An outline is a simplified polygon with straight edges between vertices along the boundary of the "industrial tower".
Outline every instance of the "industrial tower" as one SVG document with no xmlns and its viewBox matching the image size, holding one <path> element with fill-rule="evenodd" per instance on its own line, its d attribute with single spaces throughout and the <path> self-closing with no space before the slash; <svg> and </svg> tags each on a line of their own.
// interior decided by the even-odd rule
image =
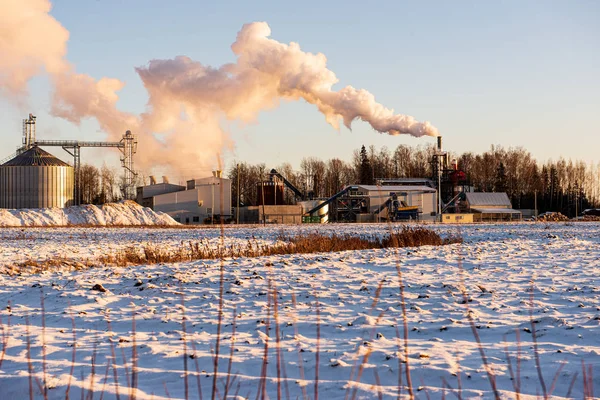
<svg viewBox="0 0 600 400">
<path fill-rule="evenodd" d="M 130 199 L 135 198 L 135 182 L 138 175 L 134 168 L 134 162 L 133 157 L 137 151 L 137 139 L 131 131 L 127 130 L 119 142 L 78 141 L 72 140 L 36 140 L 36 116 L 30 113 L 28 118 L 23 120 L 23 134 L 22 147 L 17 150 L 17 154 L 20 154 L 35 146 L 50 146 L 61 147 L 73 157 L 74 177 L 74 201 L 75 205 L 80 204 L 81 194 L 81 159 L 80 152 L 82 147 L 89 147 L 118 148 L 122 153 L 120 159 L 122 168 L 124 169 L 124 183 L 121 188 L 125 198 Z"/>
</svg>

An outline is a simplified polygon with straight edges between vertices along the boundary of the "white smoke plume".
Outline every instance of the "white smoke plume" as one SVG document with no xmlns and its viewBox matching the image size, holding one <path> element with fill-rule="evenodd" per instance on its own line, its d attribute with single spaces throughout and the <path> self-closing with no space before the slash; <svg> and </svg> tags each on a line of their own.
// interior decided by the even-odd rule
<svg viewBox="0 0 600 400">
<path fill-rule="evenodd" d="M 327 68 L 325 55 L 303 52 L 297 43 L 283 44 L 269 38 L 271 31 L 265 22 L 245 24 L 231 47 L 238 61 L 215 68 L 205 66 L 182 55 L 170 60 L 153 60 L 146 66 L 136 69 L 149 94 L 148 111 L 139 116 L 117 110 L 118 93 L 125 83 L 113 78 L 96 79 L 78 72 L 65 58 L 69 32 L 49 14 L 51 7 L 49 0 L 3 0 L 0 10 L 0 94 L 17 96 L 25 94 L 28 80 L 43 71 L 49 75 L 54 85 L 52 113 L 77 124 L 84 118 L 95 118 L 111 140 L 119 140 L 126 129 L 131 130 L 139 136 L 139 154 L 136 158 L 137 167 L 145 169 L 161 165 L 177 170 L 193 165 L 209 170 L 214 163 L 215 155 L 233 145 L 219 123 L 222 118 L 247 122 L 254 121 L 260 111 L 276 107 L 281 100 L 304 100 L 316 106 L 330 124 L 338 130 L 340 119 L 348 129 L 356 118 L 369 123 L 377 132 L 418 136 L 438 136 L 437 129 L 427 122 L 418 122 L 412 117 L 398 114 L 378 103 L 368 91 L 348 86 L 337 92 L 331 89 L 338 81 L 334 73 Z"/>
<path fill-rule="evenodd" d="M 401 115 L 375 101 L 374 96 L 367 91 L 349 86 L 337 92 L 331 89 L 338 81 L 334 73 L 326 67 L 326 58 L 322 53 L 314 54 L 303 52 L 297 43 L 283 44 L 269 38 L 271 31 L 266 22 L 245 24 L 231 47 L 238 60 L 235 64 L 227 64 L 217 69 L 205 66 L 186 57 L 181 56 L 171 60 L 152 60 L 148 66 L 136 69 L 150 94 L 150 104 L 155 111 L 172 103 L 210 112 L 222 112 L 230 119 L 253 120 L 260 111 L 276 106 L 280 99 L 298 100 L 302 99 L 317 106 L 331 125 L 338 129 L 340 118 L 349 130 L 353 120 L 360 119 L 369 123 L 377 132 L 393 134 L 409 134 L 415 136 L 438 136 L 437 129 L 427 122 L 422 123 L 409 116 Z"/>
<path fill-rule="evenodd" d="M 49 14 L 51 7 L 50 1 L 44 0 L 3 0 L 0 4 L 0 94 L 15 97 L 20 97 L 26 94 L 27 83 L 33 77 L 45 70 L 48 74 L 55 74 L 64 70 L 67 66 L 64 60 L 66 53 L 69 32 Z"/>
</svg>

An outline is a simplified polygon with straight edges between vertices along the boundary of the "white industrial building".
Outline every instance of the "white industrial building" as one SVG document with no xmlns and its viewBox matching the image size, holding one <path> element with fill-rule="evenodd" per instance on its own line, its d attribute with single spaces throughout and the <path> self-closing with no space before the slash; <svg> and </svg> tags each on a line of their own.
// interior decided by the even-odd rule
<svg viewBox="0 0 600 400">
<path fill-rule="evenodd" d="M 209 223 L 213 220 L 219 221 L 219 217 L 226 220 L 232 217 L 231 179 L 222 178 L 221 171 L 215 171 L 211 177 L 189 180 L 185 187 L 180 185 L 173 185 L 166 182 L 144 186 L 138 188 L 138 203 L 151 207 L 155 211 L 165 212 L 178 222 L 185 224 L 196 224 Z"/>
<path fill-rule="evenodd" d="M 163 177 L 163 183 L 157 183 L 154 178 L 150 176 L 151 184 L 145 186 L 137 187 L 137 194 L 136 201 L 141 205 L 145 207 L 154 208 L 154 198 L 159 195 L 169 193 L 177 192 L 186 190 L 186 186 L 178 185 L 169 183 L 166 177 Z"/>
</svg>

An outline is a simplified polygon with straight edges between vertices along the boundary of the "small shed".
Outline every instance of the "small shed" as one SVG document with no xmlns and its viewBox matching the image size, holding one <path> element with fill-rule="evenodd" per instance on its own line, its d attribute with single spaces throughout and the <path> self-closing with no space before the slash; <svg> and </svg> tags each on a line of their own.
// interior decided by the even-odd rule
<svg viewBox="0 0 600 400">
<path fill-rule="evenodd" d="M 505 192 L 466 192 L 466 201 L 469 212 L 474 214 L 474 222 L 485 221 L 518 221 L 522 219 L 522 214 L 519 210 L 513 209 L 510 200 Z"/>
</svg>

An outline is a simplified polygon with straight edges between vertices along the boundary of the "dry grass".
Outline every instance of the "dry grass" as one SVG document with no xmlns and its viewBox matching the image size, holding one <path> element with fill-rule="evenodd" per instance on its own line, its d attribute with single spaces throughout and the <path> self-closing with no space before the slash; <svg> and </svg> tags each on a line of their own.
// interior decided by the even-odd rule
<svg viewBox="0 0 600 400">
<path fill-rule="evenodd" d="M 100 266 L 116 266 L 123 267 L 135 265 L 182 262 L 206 259 L 246 258 L 279 255 L 321 253 L 338 252 L 342 251 L 424 246 L 429 245 L 438 246 L 463 242 L 461 237 L 443 238 L 435 231 L 422 227 L 402 227 L 382 237 L 373 236 L 367 237 L 348 234 L 338 235 L 329 235 L 317 232 L 293 236 L 280 234 L 276 244 L 260 244 L 256 239 L 250 239 L 244 244 L 225 245 L 223 241 L 215 246 L 206 241 L 191 242 L 181 242 L 180 246 L 174 249 L 165 249 L 156 244 L 150 244 L 142 247 L 128 246 L 113 253 L 102 255 L 96 260 L 75 260 L 62 256 L 39 260 L 31 259 L 4 267 L 0 272 L 11 276 L 24 273 L 35 274 L 58 269 L 79 270 Z"/>
<path fill-rule="evenodd" d="M 443 238 L 434 231 L 423 227 L 404 227 L 382 237 L 364 237 L 347 234 L 341 235 L 327 235 L 317 232 L 293 236 L 279 235 L 277 244 L 261 244 L 250 238 L 245 244 L 231 245 L 227 246 L 221 243 L 216 246 L 210 245 L 207 241 L 182 243 L 178 248 L 172 250 L 160 248 L 156 245 L 147 245 L 140 248 L 133 246 L 127 247 L 112 254 L 100 257 L 99 262 L 103 264 L 121 266 L 192 261 L 202 259 L 216 259 L 314 253 L 359 250 L 405 247 L 414 247 L 430 245 L 438 246 L 462 242 L 462 238 L 456 237 Z"/>
<path fill-rule="evenodd" d="M 39 260 L 31 259 L 11 265 L 7 265 L 0 268 L 0 274 L 5 274 L 11 276 L 22 274 L 37 274 L 48 271 L 52 271 L 57 269 L 66 270 L 83 270 L 97 265 L 97 263 L 92 262 L 89 260 L 75 260 L 60 256 L 58 257 L 50 258 Z"/>
</svg>

